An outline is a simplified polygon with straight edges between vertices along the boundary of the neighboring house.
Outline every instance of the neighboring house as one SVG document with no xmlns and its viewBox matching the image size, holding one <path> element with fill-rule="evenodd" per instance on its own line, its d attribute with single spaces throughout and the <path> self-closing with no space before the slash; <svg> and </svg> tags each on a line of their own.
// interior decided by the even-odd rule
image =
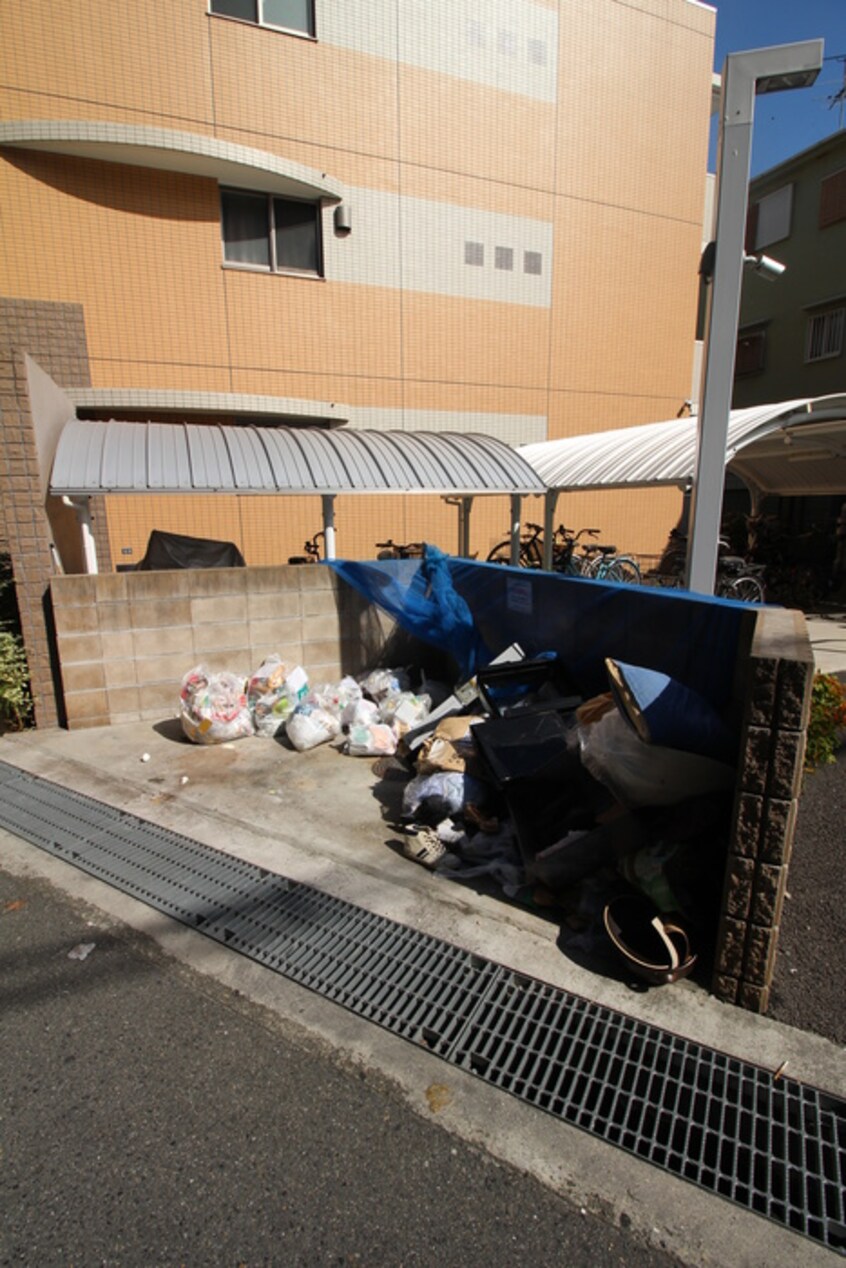
<svg viewBox="0 0 846 1268">
<path fill-rule="evenodd" d="M 750 181 L 746 251 L 763 252 L 785 265 L 785 272 L 772 282 L 751 271 L 744 275 L 740 312 L 733 401 L 735 407 L 842 392 L 846 386 L 846 131 L 839 132 Z"/>
<path fill-rule="evenodd" d="M 0 201 L 3 207 L 0 295 L 3 519 L 25 608 L 38 609 L 53 565 L 29 431 L 21 355 L 26 352 L 68 396 L 82 419 L 237 421 L 395 430 L 480 431 L 514 444 L 673 417 L 689 394 L 711 94 L 715 11 L 697 0 L 138 0 L 126 7 L 98 0 L 6 5 L 0 54 Z M 93 528 L 101 571 L 138 561 L 153 528 L 235 541 L 249 565 L 285 562 L 320 525 L 320 499 L 225 497 L 104 496 L 93 504 Z M 433 497 L 386 499 L 343 499 L 337 510 L 339 554 L 365 558 L 384 537 L 455 546 L 455 511 Z M 623 546 L 646 553 L 658 550 L 679 508 L 673 490 L 580 496 L 562 510 L 562 519 L 596 523 Z M 484 556 L 510 523 L 507 498 L 474 509 L 472 549 Z"/>
<path fill-rule="evenodd" d="M 764 253 L 785 266 L 784 273 L 771 282 L 752 270 L 744 274 L 740 311 L 733 402 L 736 408 L 843 392 L 846 387 L 846 131 L 840 131 L 750 181 L 746 251 Z M 817 463 L 807 462 L 809 495 L 801 498 L 767 499 L 766 513 L 777 518 L 798 559 L 812 560 L 833 553 L 835 527 L 843 497 L 813 495 L 813 468 L 826 460 L 822 448 Z"/>
</svg>

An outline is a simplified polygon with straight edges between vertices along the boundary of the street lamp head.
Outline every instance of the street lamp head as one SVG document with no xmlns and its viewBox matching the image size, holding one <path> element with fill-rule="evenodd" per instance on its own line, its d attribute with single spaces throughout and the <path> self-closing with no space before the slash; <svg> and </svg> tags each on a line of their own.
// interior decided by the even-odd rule
<svg viewBox="0 0 846 1268">
<path fill-rule="evenodd" d="M 787 73 L 767 75 L 756 80 L 755 87 L 756 95 L 763 95 L 769 93 L 812 86 L 818 77 L 820 70 L 820 66 L 813 67 L 797 70 Z"/>
</svg>

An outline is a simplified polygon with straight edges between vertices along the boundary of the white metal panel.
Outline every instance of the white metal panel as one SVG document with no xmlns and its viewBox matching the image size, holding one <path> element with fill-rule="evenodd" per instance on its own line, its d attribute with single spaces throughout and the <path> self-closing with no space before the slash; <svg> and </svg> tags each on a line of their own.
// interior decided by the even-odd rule
<svg viewBox="0 0 846 1268">
<path fill-rule="evenodd" d="M 192 423 L 111 423 L 71 420 L 61 433 L 53 468 L 51 490 L 58 495 L 112 492 L 167 492 L 220 491 L 252 493 L 442 492 L 451 494 L 542 493 L 545 487 L 540 478 L 516 451 L 494 437 L 477 434 L 386 432 L 375 430 L 336 431 L 304 428 L 203 425 Z"/>
<path fill-rule="evenodd" d="M 695 474 L 698 420 L 694 417 L 625 428 L 521 446 L 518 451 L 550 487 L 562 491 L 684 483 Z M 846 395 L 833 395 L 751 407 L 731 412 L 727 438 L 726 465 L 755 483 L 755 448 L 780 432 L 789 437 L 794 451 L 788 455 L 788 445 L 783 442 L 785 453 L 779 478 L 771 456 L 767 466 L 767 479 L 783 485 L 786 494 L 800 483 L 793 467 L 797 466 L 797 448 L 808 446 L 812 428 L 822 415 L 832 415 L 843 446 L 846 447 Z M 774 493 L 781 490 L 768 482 L 759 486 Z M 833 469 L 828 490 L 840 480 Z"/>
</svg>

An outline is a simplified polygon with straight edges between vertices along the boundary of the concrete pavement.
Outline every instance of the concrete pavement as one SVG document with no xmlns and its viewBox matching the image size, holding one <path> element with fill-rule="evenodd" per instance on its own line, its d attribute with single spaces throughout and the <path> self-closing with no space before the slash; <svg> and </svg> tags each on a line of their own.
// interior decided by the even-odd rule
<svg viewBox="0 0 846 1268">
<path fill-rule="evenodd" d="M 829 613 L 819 613 L 806 616 L 809 638 L 814 653 L 815 665 L 818 672 L 842 674 L 846 672 L 846 614 L 842 611 L 833 611 Z"/>
</svg>

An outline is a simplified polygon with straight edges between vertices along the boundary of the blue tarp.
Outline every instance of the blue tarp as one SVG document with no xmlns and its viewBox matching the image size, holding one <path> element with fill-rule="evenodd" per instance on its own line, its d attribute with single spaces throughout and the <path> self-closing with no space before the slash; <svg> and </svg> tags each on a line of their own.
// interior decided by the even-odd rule
<svg viewBox="0 0 846 1268">
<path fill-rule="evenodd" d="M 529 658 L 553 650 L 584 697 L 608 690 L 605 657 L 661 671 L 705 696 L 719 710 L 731 701 L 741 639 L 751 634 L 755 609 L 749 605 L 677 591 L 596 581 L 461 559 L 428 550 L 423 560 L 371 562 L 331 561 L 330 566 L 351 585 L 394 618 L 403 629 L 454 657 L 464 678 L 487 663 L 512 642 L 518 642 Z"/>
<path fill-rule="evenodd" d="M 450 571 L 451 559 L 435 548 L 427 546 L 422 559 L 360 563 L 339 560 L 329 561 L 338 574 L 375 604 L 390 614 L 403 629 L 452 656 L 458 665 L 460 678 L 470 678 L 478 668 L 487 664 L 496 653 L 489 650 L 478 631 L 473 614 L 466 601 L 454 588 Z"/>
</svg>

